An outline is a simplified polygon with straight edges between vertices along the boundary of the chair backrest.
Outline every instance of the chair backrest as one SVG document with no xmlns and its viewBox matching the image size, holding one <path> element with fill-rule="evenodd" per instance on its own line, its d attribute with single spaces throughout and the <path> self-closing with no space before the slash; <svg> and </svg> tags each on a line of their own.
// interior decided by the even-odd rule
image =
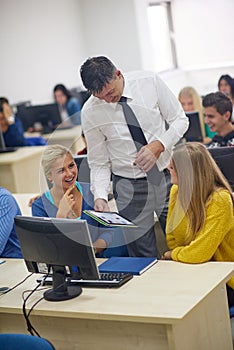
<svg viewBox="0 0 234 350">
<path fill-rule="evenodd" d="M 90 182 L 90 170 L 87 159 L 87 154 L 85 155 L 78 155 L 74 156 L 74 159 L 78 168 L 78 176 L 79 182 L 91 183 Z"/>
<path fill-rule="evenodd" d="M 14 350 L 18 349 L 29 350 L 55 350 L 54 346 L 47 340 L 43 338 L 26 334 L 14 334 L 8 333 L 10 334 L 0 334 L 0 349 L 3 350 Z"/>
<path fill-rule="evenodd" d="M 219 147 L 215 148 L 208 148 L 208 150 L 211 154 L 215 161 L 226 178 L 231 186 L 233 191 L 234 191 L 234 147 Z"/>
</svg>

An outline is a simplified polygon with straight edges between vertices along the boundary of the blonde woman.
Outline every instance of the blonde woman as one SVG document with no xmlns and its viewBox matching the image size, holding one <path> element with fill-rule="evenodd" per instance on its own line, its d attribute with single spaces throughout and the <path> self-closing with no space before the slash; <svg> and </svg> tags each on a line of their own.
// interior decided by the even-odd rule
<svg viewBox="0 0 234 350">
<path fill-rule="evenodd" d="M 100 253 L 111 244 L 113 237 L 113 233 L 112 229 L 104 227 L 83 213 L 83 210 L 93 209 L 93 197 L 90 191 L 90 185 L 87 183 L 79 183 L 77 180 L 78 170 L 72 154 L 66 147 L 57 144 L 47 146 L 42 156 L 42 165 L 46 178 L 51 184 L 51 189 L 42 194 L 39 198 L 32 202 L 32 215 L 40 217 L 52 217 L 72 219 L 85 219 L 89 225 L 90 232 L 93 243 L 95 249 L 95 253 Z"/>
<path fill-rule="evenodd" d="M 203 139 L 203 143 L 206 144 L 210 142 L 212 138 L 215 134 L 214 132 L 211 132 L 209 126 L 205 123 L 203 113 L 202 100 L 200 96 L 196 90 L 192 87 L 191 86 L 187 86 L 182 89 L 179 93 L 178 98 L 185 112 L 192 112 L 197 111 L 199 114 L 200 123 L 202 132 Z"/>
<path fill-rule="evenodd" d="M 169 206 L 166 230 L 166 237 L 168 246 L 170 250 L 164 253 L 162 259 L 178 261 L 186 263 L 201 263 L 209 261 L 234 261 L 234 197 L 228 183 L 206 148 L 201 143 L 191 142 L 184 145 L 180 145 L 175 148 L 173 154 L 169 167 L 171 178 L 172 186 L 170 194 Z M 228 301 L 230 306 L 234 306 L 234 276 L 227 282 Z"/>
</svg>

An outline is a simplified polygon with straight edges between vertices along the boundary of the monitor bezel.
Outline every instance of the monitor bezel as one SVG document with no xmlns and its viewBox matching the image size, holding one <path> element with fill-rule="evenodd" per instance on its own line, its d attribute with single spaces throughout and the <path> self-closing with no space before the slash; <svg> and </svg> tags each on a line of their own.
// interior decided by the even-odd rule
<svg viewBox="0 0 234 350">
<path fill-rule="evenodd" d="M 96 263 L 94 251 L 88 226 L 86 220 L 82 220 L 55 218 L 20 216 L 16 215 L 15 222 L 16 232 L 19 240 L 22 252 L 28 271 L 35 273 L 44 273 L 47 271 L 41 269 L 41 265 L 45 264 L 52 268 L 53 280 L 53 289 L 46 292 L 44 296 L 46 300 L 53 301 L 66 300 L 78 296 L 81 292 L 81 287 L 75 288 L 68 285 L 67 278 L 69 275 L 71 279 L 78 278 L 95 280 L 100 278 L 99 270 Z"/>
<path fill-rule="evenodd" d="M 189 120 L 189 126 L 183 137 L 186 141 L 187 142 L 203 142 L 203 138 L 201 126 L 200 122 L 199 113 L 198 111 L 193 111 L 195 112 L 185 112 L 186 115 Z M 191 128 L 195 126 L 195 130 L 194 128 Z"/>
</svg>

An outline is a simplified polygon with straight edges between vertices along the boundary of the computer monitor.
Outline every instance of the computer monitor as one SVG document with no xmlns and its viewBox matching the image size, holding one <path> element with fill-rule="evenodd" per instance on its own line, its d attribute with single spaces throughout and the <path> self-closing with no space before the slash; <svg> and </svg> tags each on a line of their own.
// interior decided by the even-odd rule
<svg viewBox="0 0 234 350">
<path fill-rule="evenodd" d="M 18 110 L 16 115 L 21 121 L 23 125 L 24 131 L 28 131 L 31 127 L 34 131 L 37 122 L 42 129 L 42 133 L 49 133 L 56 129 L 57 126 L 62 123 L 62 121 L 58 105 L 55 103 L 50 104 L 41 105 L 27 106 L 21 106 Z"/>
<path fill-rule="evenodd" d="M 79 286 L 69 285 L 67 281 L 67 276 L 74 278 L 79 278 L 92 280 L 99 279 L 99 275 L 91 239 L 88 227 L 86 220 L 80 220 L 36 217 L 20 216 L 15 216 L 15 223 L 16 230 L 23 256 L 27 267 L 30 272 L 37 273 L 46 273 L 49 267 L 51 267 L 53 278 L 53 288 L 44 293 L 44 299 L 51 301 L 57 301 L 70 299 L 79 295 L 82 291 Z"/>
<path fill-rule="evenodd" d="M 222 172 L 228 181 L 233 191 L 234 191 L 234 147 L 215 147 L 213 148 L 208 148 L 208 150 L 212 156 Z"/>
<path fill-rule="evenodd" d="M 186 116 L 188 117 L 189 121 L 189 125 L 188 129 L 185 133 L 183 137 L 187 142 L 202 142 L 203 140 L 202 132 L 200 123 L 199 114 L 198 112 L 186 112 Z"/>
</svg>

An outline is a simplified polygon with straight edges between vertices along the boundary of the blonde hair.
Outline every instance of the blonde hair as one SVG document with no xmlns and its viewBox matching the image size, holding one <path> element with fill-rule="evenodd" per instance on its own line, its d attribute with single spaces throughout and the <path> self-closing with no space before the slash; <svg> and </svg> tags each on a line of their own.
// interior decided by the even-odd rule
<svg viewBox="0 0 234 350">
<path fill-rule="evenodd" d="M 57 144 L 53 145 L 46 146 L 45 150 L 43 153 L 41 160 L 41 164 L 42 166 L 46 177 L 48 178 L 49 175 L 52 167 L 54 163 L 57 159 L 61 158 L 68 154 L 73 158 L 73 156 L 70 150 L 67 148 L 61 145 Z"/>
<path fill-rule="evenodd" d="M 179 93 L 178 98 L 181 103 L 181 98 L 184 97 L 192 98 L 193 99 L 194 109 L 195 107 L 194 111 L 197 111 L 199 114 L 199 118 L 202 132 L 203 138 L 206 136 L 205 127 L 205 125 L 203 113 L 202 100 L 200 96 L 197 91 L 193 87 L 189 86 L 185 86 Z"/>
<path fill-rule="evenodd" d="M 234 199 L 230 185 L 224 176 L 205 146 L 197 142 L 191 142 L 183 145 L 178 145 L 174 150 L 172 160 L 172 164 L 174 167 L 178 177 L 178 204 L 183 210 L 188 219 L 189 227 L 187 228 L 186 239 L 187 244 L 191 242 L 195 237 L 198 231 L 204 226 L 206 217 L 206 209 L 207 203 L 214 192 L 220 189 L 224 189 L 229 192 L 234 205 Z"/>
</svg>

